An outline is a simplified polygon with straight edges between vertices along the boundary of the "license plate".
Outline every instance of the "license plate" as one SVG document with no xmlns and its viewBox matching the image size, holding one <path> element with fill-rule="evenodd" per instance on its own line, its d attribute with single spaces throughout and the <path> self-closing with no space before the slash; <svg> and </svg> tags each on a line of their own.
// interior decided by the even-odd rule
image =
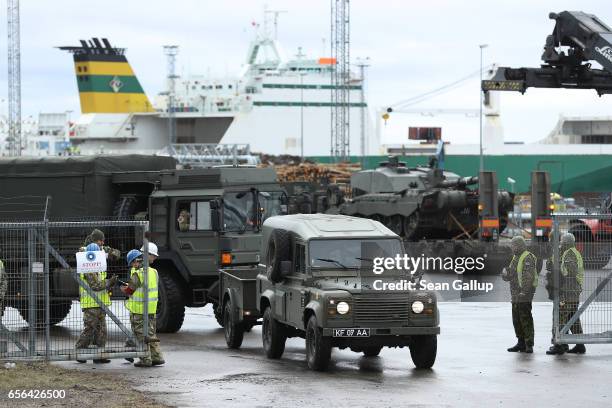
<svg viewBox="0 0 612 408">
<path fill-rule="evenodd" d="M 333 329 L 333 337 L 370 337 L 370 328 L 343 328 L 341 329 Z"/>
</svg>

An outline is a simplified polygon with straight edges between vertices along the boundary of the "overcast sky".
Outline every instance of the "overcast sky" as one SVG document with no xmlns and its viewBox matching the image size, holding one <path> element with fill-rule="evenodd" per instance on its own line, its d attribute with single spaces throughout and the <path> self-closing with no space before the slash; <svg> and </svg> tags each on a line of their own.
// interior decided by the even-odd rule
<svg viewBox="0 0 612 408">
<path fill-rule="evenodd" d="M 328 0 L 297 1 L 221 0 L 146 0 L 71 0 L 37 1 L 21 1 L 22 88 L 24 116 L 45 112 L 80 111 L 71 56 L 54 48 L 61 45 L 78 45 L 78 40 L 96 36 L 109 38 L 113 45 L 127 48 L 128 59 L 150 98 L 163 89 L 166 66 L 162 50 L 164 44 L 180 45 L 177 67 L 180 73 L 210 73 L 214 75 L 234 75 L 239 71 L 253 32 L 252 21 L 262 22 L 263 7 L 288 11 L 279 17 L 279 39 L 287 56 L 295 53 L 300 45 L 309 56 L 320 57 L 329 38 L 330 13 Z M 548 12 L 577 9 L 598 15 L 605 23 L 612 24 L 612 6 L 609 0 L 555 1 L 516 0 L 508 1 L 446 1 L 352 0 L 351 5 L 351 58 L 370 56 L 368 95 L 373 114 L 375 107 L 386 106 L 446 84 L 477 70 L 479 66 L 479 44 L 486 43 L 485 64 L 495 62 L 509 67 L 538 66 L 546 36 L 552 32 L 554 22 L 548 19 Z M 612 95 L 600 98 L 592 91 L 531 90 L 525 95 L 505 93 L 502 97 L 502 118 L 507 141 L 534 141 L 545 137 L 561 115 L 612 115 Z M 428 119 L 413 115 L 394 115 L 385 128 L 384 137 L 395 141 L 405 140 L 408 126 L 436 125 L 444 127 L 443 136 L 453 143 L 476 143 L 478 139 L 478 118 L 442 116 Z M 478 80 L 474 79 L 461 88 L 420 105 L 424 108 L 478 108 Z M 2 55 L 6 55 L 6 33 L 0 41 Z M 6 73 L 2 77 L 2 94 L 6 96 Z M 2 21 L 6 21 L 6 10 L 2 6 Z"/>
</svg>

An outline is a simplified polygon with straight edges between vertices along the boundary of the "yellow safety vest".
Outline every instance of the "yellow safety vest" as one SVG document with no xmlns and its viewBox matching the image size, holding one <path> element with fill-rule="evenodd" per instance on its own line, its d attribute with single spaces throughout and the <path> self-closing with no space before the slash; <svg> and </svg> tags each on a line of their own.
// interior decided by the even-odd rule
<svg viewBox="0 0 612 408">
<path fill-rule="evenodd" d="M 99 308 L 100 304 L 91 296 L 89 294 L 83 287 L 79 286 L 81 309 L 94 308 Z M 98 291 L 97 292 L 92 290 L 97 296 L 99 300 L 106 306 L 110 306 L 111 304 L 110 296 L 106 290 Z M 97 273 L 99 279 L 103 281 L 106 279 L 106 271 Z M 80 278 L 87 286 L 88 284 L 83 273 Z"/>
<path fill-rule="evenodd" d="M 524 262 L 527 257 L 527 256 L 532 255 L 535 259 L 535 255 L 528 251 L 526 249 L 520 256 L 518 260 L 517 268 L 518 282 L 520 288 L 522 285 L 522 275 L 524 264 Z M 537 270 L 534 274 L 533 282 L 533 286 L 535 289 L 538 285 L 538 277 Z M 517 257 L 515 256 L 513 256 L 512 262 Z"/>
<path fill-rule="evenodd" d="M 575 247 L 571 247 L 564 252 L 561 259 L 561 272 L 563 276 L 567 276 L 569 272 L 565 266 L 564 260 L 566 256 L 570 251 L 573 252 L 577 259 L 578 267 L 577 276 L 576 274 L 576 279 L 581 288 L 583 286 L 584 276 L 584 264 L 583 259 L 579 251 Z"/>
<path fill-rule="evenodd" d="M 132 313 L 141 315 L 144 314 L 144 303 L 145 299 L 144 284 L 144 272 L 143 268 L 136 270 L 132 267 L 131 274 L 137 273 L 141 284 L 139 288 L 135 291 L 127 301 L 126 304 L 127 309 Z M 158 274 L 155 268 L 149 267 L 148 270 L 148 303 L 147 310 L 148 314 L 155 314 L 157 310 L 158 296 Z"/>
</svg>

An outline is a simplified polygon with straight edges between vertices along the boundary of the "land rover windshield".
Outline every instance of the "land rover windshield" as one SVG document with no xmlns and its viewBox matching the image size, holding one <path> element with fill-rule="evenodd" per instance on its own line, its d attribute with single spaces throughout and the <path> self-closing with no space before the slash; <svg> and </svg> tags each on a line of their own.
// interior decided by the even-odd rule
<svg viewBox="0 0 612 408">
<path fill-rule="evenodd" d="M 311 240 L 309 244 L 309 259 L 310 265 L 314 270 L 319 269 L 362 269 L 366 268 L 371 270 L 374 258 L 379 258 L 394 257 L 398 254 L 404 253 L 400 240 L 391 238 L 389 239 L 319 239 Z"/>
</svg>

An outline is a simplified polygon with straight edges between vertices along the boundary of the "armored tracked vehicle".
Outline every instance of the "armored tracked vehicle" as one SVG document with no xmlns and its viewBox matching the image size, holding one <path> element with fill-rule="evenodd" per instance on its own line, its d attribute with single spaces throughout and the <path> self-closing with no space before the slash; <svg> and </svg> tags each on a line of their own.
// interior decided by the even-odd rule
<svg viewBox="0 0 612 408">
<path fill-rule="evenodd" d="M 352 175 L 351 182 L 353 197 L 339 206 L 338 210 L 340 214 L 369 218 L 381 222 L 394 232 L 408 240 L 466 238 L 474 237 L 479 227 L 479 191 L 469 187 L 478 183 L 478 177 L 463 177 L 438 167 L 438 158 L 432 158 L 429 166 L 409 167 L 395 157 L 391 157 L 388 162 L 383 162 L 378 169 L 358 172 Z M 500 228 L 500 234 L 507 224 L 508 214 L 512 207 L 512 194 L 500 190 L 498 197 Z"/>
</svg>

